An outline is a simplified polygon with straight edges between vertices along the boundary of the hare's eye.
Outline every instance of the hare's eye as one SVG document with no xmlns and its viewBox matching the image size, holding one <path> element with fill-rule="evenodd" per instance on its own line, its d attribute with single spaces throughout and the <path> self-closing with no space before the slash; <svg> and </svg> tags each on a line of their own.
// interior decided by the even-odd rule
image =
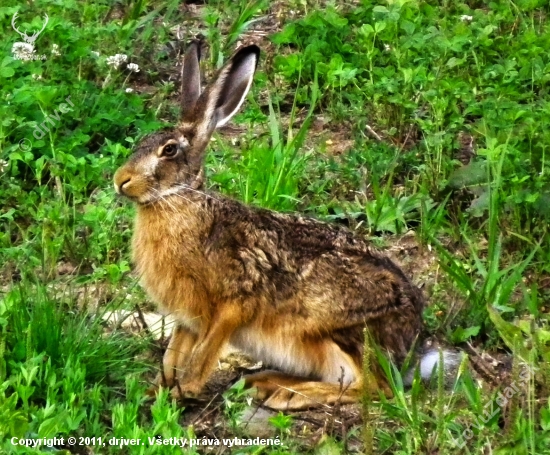
<svg viewBox="0 0 550 455">
<path fill-rule="evenodd" d="M 163 147 L 162 154 L 162 156 L 170 158 L 176 156 L 177 152 L 178 152 L 178 148 L 177 144 L 168 144 Z"/>
</svg>

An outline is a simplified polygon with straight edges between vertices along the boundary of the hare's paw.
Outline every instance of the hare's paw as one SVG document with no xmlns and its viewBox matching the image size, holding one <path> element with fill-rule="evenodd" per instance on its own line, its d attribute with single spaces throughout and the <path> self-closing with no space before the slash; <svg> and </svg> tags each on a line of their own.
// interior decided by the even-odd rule
<svg viewBox="0 0 550 455">
<path fill-rule="evenodd" d="M 294 410 L 304 410 L 313 407 L 317 407 L 322 404 L 302 393 L 287 389 L 281 388 L 269 396 L 263 403 L 263 405 L 272 409 L 281 411 Z"/>
<path fill-rule="evenodd" d="M 158 396 L 162 389 L 167 390 L 167 388 L 161 385 L 153 384 L 146 389 L 145 394 L 146 397 L 154 399 Z"/>
<path fill-rule="evenodd" d="M 153 385 L 157 387 L 157 388 L 163 386 L 161 387 L 169 388 L 173 387 L 175 383 L 175 379 L 172 373 L 169 377 L 165 374 L 163 375 L 160 371 L 155 378 L 153 382 Z"/>
<path fill-rule="evenodd" d="M 170 389 L 174 386 L 175 382 L 174 379 L 168 380 L 165 374 L 164 376 L 160 371 L 145 392 L 145 395 L 154 399 L 158 394 L 161 388 Z"/>
<path fill-rule="evenodd" d="M 155 398 L 158 394 L 159 390 L 159 386 L 156 384 L 154 384 L 152 385 L 146 389 L 145 394 L 147 397 L 151 398 Z"/>
<path fill-rule="evenodd" d="M 170 388 L 174 385 L 174 381 L 167 381 L 166 376 L 161 373 L 158 373 L 151 385 L 146 391 L 146 395 L 151 397 L 155 397 L 158 393 L 160 387 Z"/>
<path fill-rule="evenodd" d="M 176 384 L 176 386 L 171 389 L 171 397 L 177 399 L 177 400 L 189 398 L 196 398 L 199 396 L 202 389 L 202 385 L 197 382 L 189 382 L 182 384 Z"/>
</svg>

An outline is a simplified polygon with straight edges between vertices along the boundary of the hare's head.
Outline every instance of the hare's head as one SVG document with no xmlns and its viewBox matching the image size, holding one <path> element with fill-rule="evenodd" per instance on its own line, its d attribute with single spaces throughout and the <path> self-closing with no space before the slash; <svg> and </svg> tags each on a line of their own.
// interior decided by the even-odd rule
<svg viewBox="0 0 550 455">
<path fill-rule="evenodd" d="M 254 45 L 241 48 L 220 71 L 212 83 L 201 93 L 199 61 L 200 57 L 200 49 L 198 43 L 192 43 L 186 53 L 183 62 L 181 100 L 181 120 L 175 129 L 158 132 L 142 140 L 128 162 L 118 169 L 114 177 L 114 185 L 116 191 L 141 204 L 150 203 L 186 188 L 197 189 L 203 185 L 203 163 L 205 151 L 214 130 L 223 125 L 236 113 L 242 104 L 250 88 L 259 57 L 260 49 Z"/>
</svg>

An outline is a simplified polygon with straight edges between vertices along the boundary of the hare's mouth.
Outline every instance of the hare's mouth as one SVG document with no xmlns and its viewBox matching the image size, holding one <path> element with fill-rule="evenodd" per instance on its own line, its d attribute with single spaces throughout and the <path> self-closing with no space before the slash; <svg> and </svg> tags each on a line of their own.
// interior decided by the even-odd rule
<svg viewBox="0 0 550 455">
<path fill-rule="evenodd" d="M 122 192 L 117 192 L 117 197 L 126 199 L 133 203 L 135 203 L 139 205 L 147 205 L 156 200 L 156 198 L 146 197 L 144 198 L 139 196 L 133 195 L 129 195 Z"/>
<path fill-rule="evenodd" d="M 135 187 L 129 187 L 124 185 L 125 181 L 122 185 L 115 185 L 115 191 L 119 196 L 123 196 L 140 206 L 146 206 L 158 203 L 164 204 L 174 205 L 176 199 L 180 199 L 192 203 L 197 203 L 196 199 L 202 195 L 208 197 L 208 194 L 203 191 L 193 188 L 193 186 L 185 183 L 178 183 L 166 188 L 162 189 L 152 186 L 137 192 Z"/>
<path fill-rule="evenodd" d="M 149 191 L 144 193 L 138 194 L 126 191 L 123 189 L 115 187 L 115 191 L 117 196 L 126 198 L 130 201 L 139 205 L 147 205 L 155 202 L 162 199 L 162 195 L 154 194 L 157 192 L 151 192 Z"/>
</svg>

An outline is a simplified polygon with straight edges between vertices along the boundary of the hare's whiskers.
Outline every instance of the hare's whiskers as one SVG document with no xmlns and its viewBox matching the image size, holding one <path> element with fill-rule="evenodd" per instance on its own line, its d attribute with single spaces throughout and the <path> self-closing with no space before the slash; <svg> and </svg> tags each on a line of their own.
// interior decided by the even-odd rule
<svg viewBox="0 0 550 455">
<path fill-rule="evenodd" d="M 197 208 L 201 209 L 202 211 L 206 212 L 206 210 L 203 206 L 203 205 L 184 196 L 180 193 L 172 193 L 171 196 L 178 197 L 184 200 L 197 206 Z"/>
<path fill-rule="evenodd" d="M 177 213 L 179 211 L 168 201 L 167 196 L 171 196 L 178 197 L 195 206 L 206 213 L 207 212 L 203 205 L 198 202 L 193 200 L 186 197 L 178 191 L 171 191 L 167 193 L 161 193 L 158 189 L 154 189 L 158 195 L 156 200 L 161 200 L 165 202 Z M 190 189 L 186 186 L 178 185 L 172 188 L 179 189 Z"/>
<path fill-rule="evenodd" d="M 169 205 L 174 211 L 177 211 L 176 207 L 165 198 L 160 191 L 154 188 L 151 189 L 155 192 L 156 192 L 157 196 L 157 201 L 162 201 Z M 160 209 L 164 211 L 165 214 L 168 214 L 166 207 L 163 206 L 163 204 L 160 204 Z M 154 204 L 157 205 L 159 204 Z"/>
<path fill-rule="evenodd" d="M 207 192 L 202 191 L 192 188 L 187 185 L 183 184 L 182 184 L 175 186 L 178 188 L 188 190 L 212 199 L 215 200 L 221 204 L 225 204 L 226 203 L 222 199 L 218 198 L 211 194 L 205 193 Z"/>
</svg>

